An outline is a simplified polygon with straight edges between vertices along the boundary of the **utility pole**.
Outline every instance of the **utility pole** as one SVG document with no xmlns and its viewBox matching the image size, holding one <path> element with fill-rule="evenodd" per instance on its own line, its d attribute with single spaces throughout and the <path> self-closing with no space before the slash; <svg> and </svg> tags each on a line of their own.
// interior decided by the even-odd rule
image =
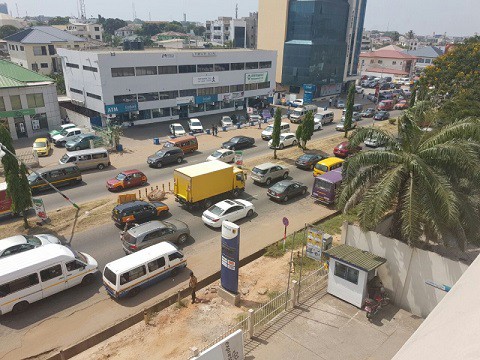
<svg viewBox="0 0 480 360">
<path fill-rule="evenodd" d="M 83 0 L 79 0 L 80 16 L 81 20 L 86 20 L 86 16 L 85 1 Z"/>
<path fill-rule="evenodd" d="M 136 17 L 135 5 L 132 1 L 133 18 L 133 21 L 135 21 Z"/>
<path fill-rule="evenodd" d="M 18 4 L 16 3 L 15 3 L 17 14 L 18 19 L 20 17 L 19 14 Z"/>
</svg>

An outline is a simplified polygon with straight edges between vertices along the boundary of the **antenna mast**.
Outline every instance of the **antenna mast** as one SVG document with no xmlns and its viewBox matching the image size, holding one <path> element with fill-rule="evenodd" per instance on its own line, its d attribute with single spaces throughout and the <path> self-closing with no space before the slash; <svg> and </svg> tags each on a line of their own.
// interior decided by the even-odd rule
<svg viewBox="0 0 480 360">
<path fill-rule="evenodd" d="M 134 22 L 136 18 L 137 18 L 135 9 L 135 5 L 132 1 L 133 18 L 133 20 Z"/>
<path fill-rule="evenodd" d="M 235 9 L 236 19 L 238 19 L 238 4 L 237 2 Z"/>
<path fill-rule="evenodd" d="M 83 0 L 79 0 L 80 13 L 80 17 L 82 20 L 86 20 L 86 16 L 85 1 Z"/>
</svg>

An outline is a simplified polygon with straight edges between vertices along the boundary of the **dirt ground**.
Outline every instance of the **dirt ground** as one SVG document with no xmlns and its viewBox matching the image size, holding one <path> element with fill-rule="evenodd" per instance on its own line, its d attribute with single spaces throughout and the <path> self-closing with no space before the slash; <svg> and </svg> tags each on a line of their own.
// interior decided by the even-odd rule
<svg viewBox="0 0 480 360">
<path fill-rule="evenodd" d="M 116 359 L 122 360 L 149 359 L 154 354 L 156 359 L 185 360 L 191 356 L 190 347 L 203 348 L 230 327 L 242 320 L 250 308 L 256 308 L 268 301 L 278 293 L 285 290 L 288 277 L 290 253 L 286 253 L 283 257 L 277 258 L 262 257 L 241 268 L 239 272 L 239 290 L 241 294 L 241 306 L 236 308 L 217 296 L 216 290 L 219 281 L 197 292 L 198 302 L 192 305 L 189 298 L 184 299 L 182 306 L 174 305 L 151 317 L 148 326 L 143 322 L 137 324 L 121 333 L 73 358 L 77 360 L 93 360 Z"/>
</svg>

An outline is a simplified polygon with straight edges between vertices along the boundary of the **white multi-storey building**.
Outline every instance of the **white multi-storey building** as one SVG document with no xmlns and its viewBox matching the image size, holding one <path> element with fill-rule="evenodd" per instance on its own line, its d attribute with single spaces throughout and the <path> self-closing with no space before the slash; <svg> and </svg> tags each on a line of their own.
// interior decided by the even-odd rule
<svg viewBox="0 0 480 360">
<path fill-rule="evenodd" d="M 103 41 L 103 26 L 100 24 L 87 21 L 84 21 L 76 19 L 70 19 L 64 30 L 76 36 L 93 39 L 99 41 Z"/>
<path fill-rule="evenodd" d="M 118 120 L 138 124 L 173 120 L 232 111 L 246 106 L 272 95 L 275 85 L 276 51 L 238 49 L 206 50 L 180 50 L 110 51 L 79 51 L 64 49 L 59 49 L 64 74 L 67 93 L 74 103 L 92 111 L 103 118 L 114 117 Z"/>
<path fill-rule="evenodd" d="M 247 47 L 247 22 L 242 19 L 233 19 L 230 17 L 220 17 L 216 20 L 210 21 L 206 21 L 206 29 L 205 36 L 208 41 L 222 45 L 226 45 L 226 42 L 232 41 L 233 47 L 239 48 L 243 48 Z"/>
</svg>

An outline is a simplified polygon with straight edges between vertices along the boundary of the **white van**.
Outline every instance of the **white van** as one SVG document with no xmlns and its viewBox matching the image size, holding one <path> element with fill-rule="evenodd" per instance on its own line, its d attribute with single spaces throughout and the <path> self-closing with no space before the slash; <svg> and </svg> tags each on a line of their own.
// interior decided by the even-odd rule
<svg viewBox="0 0 480 360">
<path fill-rule="evenodd" d="M 107 291 L 112 297 L 117 298 L 136 295 L 141 289 L 148 286 L 169 276 L 174 276 L 183 268 L 188 264 L 183 254 L 176 246 L 169 242 L 162 242 L 158 244 L 153 245 L 139 251 L 106 264 L 103 273 L 103 283 Z"/>
<path fill-rule="evenodd" d="M 48 244 L 34 249 L 7 257 L 0 261 L 0 315 L 10 312 L 20 312 L 26 309 L 29 304 L 79 284 L 85 285 L 91 283 L 97 270 L 97 262 L 88 254 L 77 252 L 70 248 L 59 244 Z"/>
<path fill-rule="evenodd" d="M 325 125 L 327 123 L 332 123 L 334 120 L 334 112 L 330 110 L 322 110 L 324 109 L 320 110 L 314 115 L 314 120 L 315 124 L 321 124 L 321 126 Z"/>
<path fill-rule="evenodd" d="M 270 124 L 262 131 L 261 135 L 262 139 L 266 140 L 270 140 L 272 138 L 273 130 L 273 124 Z M 290 124 L 285 122 L 281 122 L 280 127 L 280 133 L 285 133 L 290 132 Z"/>
<path fill-rule="evenodd" d="M 318 106 L 314 105 L 304 105 L 306 106 L 295 108 L 293 111 L 290 115 L 290 121 L 293 123 L 300 123 L 308 112 L 311 111 L 314 113 L 318 110 Z"/>
<path fill-rule="evenodd" d="M 69 152 L 62 156 L 60 160 L 59 159 L 59 164 L 71 164 L 77 165 L 80 170 L 84 170 L 98 168 L 100 171 L 106 167 L 110 166 L 110 161 L 108 151 L 104 148 L 97 148 L 95 149 L 91 149 Z"/>
</svg>

